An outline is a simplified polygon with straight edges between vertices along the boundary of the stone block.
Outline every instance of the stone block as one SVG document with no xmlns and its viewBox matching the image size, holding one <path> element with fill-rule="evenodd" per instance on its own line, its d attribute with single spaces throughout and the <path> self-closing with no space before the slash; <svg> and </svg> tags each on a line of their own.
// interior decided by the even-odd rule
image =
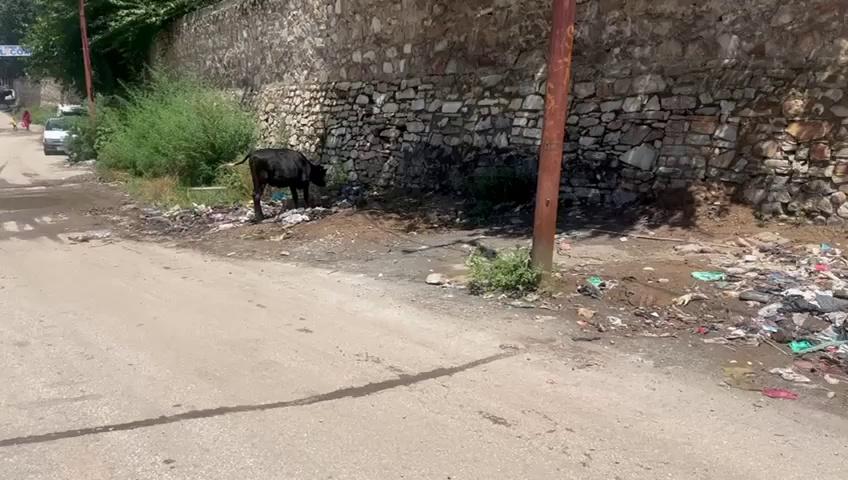
<svg viewBox="0 0 848 480">
<path fill-rule="evenodd" d="M 577 104 L 573 111 L 578 115 L 583 115 L 599 110 L 599 105 L 594 102 L 583 102 L 578 104 Z"/>
<path fill-rule="evenodd" d="M 620 157 L 621 162 L 645 171 L 652 170 L 657 159 L 658 153 L 652 146 L 646 145 L 640 145 L 629 150 Z"/>
<path fill-rule="evenodd" d="M 690 96 L 672 96 L 661 99 L 662 108 L 669 110 L 687 110 L 697 108 L 697 98 Z"/>
<path fill-rule="evenodd" d="M 541 139 L 542 137 L 542 129 L 536 128 L 524 128 L 523 131 L 523 135 L 528 138 L 535 139 Z"/>
<path fill-rule="evenodd" d="M 638 112 L 642 110 L 643 102 L 644 98 L 636 96 L 638 97 L 629 97 L 624 100 L 622 105 L 622 109 L 624 112 L 631 113 Z"/>
<path fill-rule="evenodd" d="M 632 84 L 632 91 L 636 93 L 642 94 L 659 93 L 664 91 L 667 87 L 667 83 L 662 76 L 654 74 L 647 74 L 634 78 Z"/>
<path fill-rule="evenodd" d="M 521 107 L 525 110 L 544 110 L 544 99 L 541 95 L 532 94 L 527 96 L 526 96 Z"/>
<path fill-rule="evenodd" d="M 612 101 L 608 101 L 600 103 L 600 108 L 602 112 L 612 112 L 621 109 L 623 104 L 623 100 L 614 100 Z"/>
<path fill-rule="evenodd" d="M 844 118 L 848 116 L 848 106 L 839 105 L 835 105 L 831 107 L 831 111 L 835 116 Z"/>
<path fill-rule="evenodd" d="M 689 134 L 686 138 L 686 143 L 690 145 L 701 146 L 705 146 L 711 144 L 712 140 L 711 135 L 697 134 Z"/>
<path fill-rule="evenodd" d="M 575 84 L 574 83 L 573 92 L 576 97 L 581 99 L 590 97 L 595 94 L 595 84 L 592 82 L 580 82 Z"/>
<path fill-rule="evenodd" d="M 441 112 L 448 114 L 454 114 L 459 112 L 463 105 L 463 102 L 459 101 L 451 101 L 445 102 L 441 105 Z"/>
<path fill-rule="evenodd" d="M 621 138 L 621 143 L 625 145 L 638 145 L 643 143 L 651 132 L 653 130 L 649 127 L 640 125 L 630 128 Z"/>
<path fill-rule="evenodd" d="M 424 132 L 426 127 L 423 122 L 417 121 L 413 121 L 411 122 L 407 122 L 406 127 L 407 131 L 411 133 L 417 133 Z"/>
<path fill-rule="evenodd" d="M 785 130 L 788 134 L 795 138 L 800 143 L 804 143 L 823 138 L 830 134 L 833 129 L 833 124 L 826 121 L 798 121 L 791 122 Z"/>
<path fill-rule="evenodd" d="M 690 126 L 689 130 L 693 133 L 699 134 L 712 135 L 716 132 L 717 123 L 714 118 L 698 118 L 690 120 L 689 124 Z"/>
<path fill-rule="evenodd" d="M 777 157 L 782 156 L 782 151 L 781 144 L 774 140 L 767 140 L 758 143 L 754 145 L 753 151 L 754 155 L 765 158 L 773 158 Z"/>
<path fill-rule="evenodd" d="M 407 100 L 416 98 L 416 93 L 414 89 L 412 88 L 408 88 L 398 92 L 395 95 L 398 100 Z"/>
<path fill-rule="evenodd" d="M 815 143 L 810 146 L 809 157 L 810 161 L 815 162 L 830 162 L 832 153 L 830 146 L 824 143 Z"/>
<path fill-rule="evenodd" d="M 722 124 L 716 129 L 715 134 L 715 138 L 729 142 L 736 142 L 738 137 L 738 126 L 733 124 L 729 124 L 725 123 L 727 124 Z"/>
<path fill-rule="evenodd" d="M 713 166 L 719 168 L 726 169 L 730 167 L 734 161 L 736 157 L 736 152 L 731 150 L 720 154 L 715 157 L 710 163 Z"/>
</svg>

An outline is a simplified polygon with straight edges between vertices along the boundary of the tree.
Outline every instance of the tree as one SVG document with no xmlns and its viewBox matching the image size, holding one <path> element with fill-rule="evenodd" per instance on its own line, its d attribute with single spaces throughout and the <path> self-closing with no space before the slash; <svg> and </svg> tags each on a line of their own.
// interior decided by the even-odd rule
<svg viewBox="0 0 848 480">
<path fill-rule="evenodd" d="M 95 88 L 99 92 L 110 93 L 120 89 L 122 83 L 134 83 L 143 77 L 148 61 L 150 50 L 157 34 L 167 27 L 169 23 L 183 15 L 212 2 L 211 0 L 88 0 L 86 6 L 88 19 L 92 19 L 89 28 Z M 32 50 L 32 56 L 28 63 L 30 71 L 35 75 L 56 78 L 81 90 L 84 83 L 78 9 L 78 0 L 32 0 L 36 5 L 37 18 L 25 37 L 24 44 Z"/>
<path fill-rule="evenodd" d="M 35 6 L 31 0 L 0 0 L 0 44 L 8 44 L 15 45 L 20 44 L 27 30 L 36 19 Z M 0 58 L 0 79 L 10 79 L 20 76 L 23 72 L 24 62 L 18 58 Z"/>
</svg>

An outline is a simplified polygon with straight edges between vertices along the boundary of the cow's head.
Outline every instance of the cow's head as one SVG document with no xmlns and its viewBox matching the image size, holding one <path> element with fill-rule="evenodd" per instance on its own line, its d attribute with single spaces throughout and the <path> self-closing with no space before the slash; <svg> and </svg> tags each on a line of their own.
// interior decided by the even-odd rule
<svg viewBox="0 0 848 480">
<path fill-rule="evenodd" d="M 310 169 L 310 182 L 320 187 L 326 187 L 326 177 L 327 171 L 324 166 L 317 165 L 313 165 Z"/>
</svg>

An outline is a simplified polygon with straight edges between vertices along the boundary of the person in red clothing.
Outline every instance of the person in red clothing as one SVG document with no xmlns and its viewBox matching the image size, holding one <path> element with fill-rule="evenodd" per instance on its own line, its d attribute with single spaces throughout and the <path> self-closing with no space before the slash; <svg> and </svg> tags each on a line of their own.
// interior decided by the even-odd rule
<svg viewBox="0 0 848 480">
<path fill-rule="evenodd" d="M 22 126 L 27 130 L 31 129 L 30 128 L 31 122 L 32 121 L 30 112 L 27 110 L 25 110 L 22 117 Z"/>
</svg>

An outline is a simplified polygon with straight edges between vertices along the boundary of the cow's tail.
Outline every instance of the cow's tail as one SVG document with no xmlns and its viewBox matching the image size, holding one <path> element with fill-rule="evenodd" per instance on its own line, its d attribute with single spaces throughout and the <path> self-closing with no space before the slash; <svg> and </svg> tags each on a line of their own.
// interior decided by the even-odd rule
<svg viewBox="0 0 848 480">
<path fill-rule="evenodd" d="M 234 167 L 243 164 L 248 161 L 251 156 L 252 156 L 253 152 L 252 151 L 246 155 L 244 159 L 238 162 L 225 164 L 228 167 Z"/>
</svg>

